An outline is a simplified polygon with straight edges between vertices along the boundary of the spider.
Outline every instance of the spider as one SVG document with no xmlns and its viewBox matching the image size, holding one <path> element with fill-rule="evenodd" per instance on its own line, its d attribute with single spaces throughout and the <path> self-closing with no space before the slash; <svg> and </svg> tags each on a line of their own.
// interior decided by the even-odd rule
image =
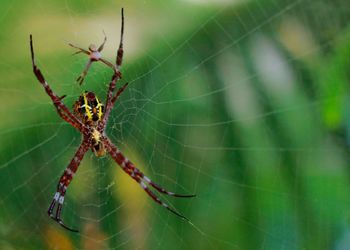
<svg viewBox="0 0 350 250">
<path fill-rule="evenodd" d="M 60 97 L 54 93 L 35 62 L 32 35 L 30 35 L 30 42 L 31 56 L 33 71 L 37 79 L 41 84 L 51 99 L 59 116 L 80 132 L 82 136 L 82 141 L 74 156 L 67 167 L 59 180 L 55 194 L 47 212 L 50 217 L 66 229 L 75 232 L 79 231 L 68 227 L 63 221 L 61 217 L 65 194 L 79 166 L 82 159 L 90 148 L 97 157 L 103 157 L 108 153 L 112 158 L 122 169 L 125 172 L 138 183 L 147 194 L 157 203 L 176 215 L 185 220 L 189 221 L 186 217 L 181 214 L 159 199 L 158 196 L 149 188 L 153 188 L 160 193 L 176 197 L 195 197 L 195 195 L 183 195 L 170 192 L 161 187 L 146 176 L 129 160 L 123 154 L 111 141 L 105 133 L 106 125 L 111 111 L 115 103 L 128 84 L 127 82 L 115 92 L 116 84 L 121 78 L 121 74 L 119 69 L 122 64 L 123 54 L 123 39 L 124 21 L 123 8 L 122 11 L 121 37 L 116 59 L 116 66 L 113 66 L 114 72 L 110 81 L 105 104 L 103 104 L 93 92 L 87 91 L 81 94 L 77 101 L 73 105 L 73 113 L 66 107 L 62 100 L 65 96 Z M 57 204 L 56 212 L 54 211 Z"/>
<path fill-rule="evenodd" d="M 83 71 L 80 75 L 76 80 L 81 86 L 83 82 L 92 63 L 96 61 L 100 61 L 110 67 L 114 70 L 115 66 L 111 63 L 102 57 L 101 53 L 107 40 L 107 38 L 105 34 L 103 35 L 105 35 L 103 43 L 97 48 L 96 45 L 92 44 L 88 47 L 88 51 L 82 48 L 76 46 L 70 43 L 68 44 L 72 47 L 78 50 L 78 51 L 74 53 L 74 55 L 76 54 L 83 53 L 89 56 L 89 60 Z M 121 33 L 123 34 L 123 29 Z M 123 19 L 123 15 L 122 13 L 122 17 Z M 122 37 L 121 40 L 123 39 Z"/>
</svg>

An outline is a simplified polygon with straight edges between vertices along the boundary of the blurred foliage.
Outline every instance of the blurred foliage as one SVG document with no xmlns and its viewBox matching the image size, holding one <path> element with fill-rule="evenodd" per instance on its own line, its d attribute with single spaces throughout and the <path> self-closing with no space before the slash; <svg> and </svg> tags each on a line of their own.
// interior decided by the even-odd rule
<svg viewBox="0 0 350 250">
<path fill-rule="evenodd" d="M 346 249 L 349 244 L 349 187 L 350 173 L 348 152 L 350 125 L 349 97 L 350 59 L 350 4 L 344 0 L 293 1 L 277 0 L 231 2 L 227 1 L 161 1 L 99 2 L 93 1 L 47 2 L 39 0 L 34 2 L 2 1 L 0 13 L 0 35 L 2 60 L 0 70 L 2 77 L 0 96 L 2 101 L 0 131 L 0 249 L 154 249 Z M 192 220 L 192 224 L 184 222 L 156 204 L 108 158 L 96 159 L 88 152 L 67 193 L 63 216 L 68 225 L 77 225 L 82 233 L 76 234 L 65 231 L 48 218 L 46 212 L 59 178 L 80 141 L 80 135 L 58 118 L 48 98 L 32 74 L 29 56 L 28 35 L 33 32 L 37 61 L 46 78 L 58 95 L 67 94 L 65 101 L 70 108 L 83 89 L 91 89 L 101 96 L 105 95 L 111 72 L 102 65 L 94 64 L 82 88 L 73 82 L 87 61 L 84 57 L 67 57 L 72 52 L 64 43 L 68 41 L 84 46 L 102 39 L 101 30 L 105 30 L 109 38 L 105 54 L 112 61 L 119 36 L 120 8 L 123 4 L 126 16 L 125 58 L 123 68 L 123 82 L 130 81 L 130 86 L 112 112 L 107 134 L 137 166 L 155 181 L 168 189 L 183 193 L 195 193 L 199 196 L 193 200 L 162 197 Z"/>
</svg>

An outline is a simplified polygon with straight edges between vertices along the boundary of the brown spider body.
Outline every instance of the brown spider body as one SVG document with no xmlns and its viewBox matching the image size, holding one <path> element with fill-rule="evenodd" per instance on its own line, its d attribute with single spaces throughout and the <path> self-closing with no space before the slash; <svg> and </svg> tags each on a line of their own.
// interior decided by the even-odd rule
<svg viewBox="0 0 350 250">
<path fill-rule="evenodd" d="M 161 200 L 150 188 L 153 188 L 160 193 L 176 197 L 193 197 L 196 195 L 181 195 L 170 192 L 159 186 L 146 176 L 129 160 L 123 154 L 111 141 L 105 133 L 106 125 L 111 111 L 115 103 L 128 84 L 126 83 L 115 92 L 116 82 L 121 79 L 121 73 L 119 69 L 122 63 L 123 51 L 123 30 L 124 18 L 122 9 L 122 21 L 121 38 L 117 55 L 115 66 L 101 58 L 99 59 L 113 69 L 114 73 L 109 84 L 105 105 L 100 102 L 96 95 L 92 92 L 83 92 L 73 106 L 73 113 L 68 109 L 62 101 L 64 96 L 60 97 L 54 93 L 37 66 L 34 59 L 34 52 L 32 38 L 30 34 L 30 43 L 33 71 L 36 77 L 43 87 L 53 103 L 59 116 L 79 131 L 82 136 L 82 141 L 74 156 L 67 167 L 59 180 L 55 194 L 48 210 L 48 215 L 63 227 L 71 231 L 77 232 L 77 230 L 72 229 L 64 224 L 61 218 L 61 213 L 66 192 L 85 154 L 90 148 L 97 157 L 101 157 L 108 153 L 111 157 L 122 169 L 126 173 L 140 185 L 143 189 L 153 200 L 181 218 L 189 220 Z M 97 61 L 95 57 L 90 57 L 89 66 L 92 61 Z M 99 47 L 98 52 L 101 52 L 104 43 Z M 78 49 L 88 55 L 90 54 L 82 49 Z M 85 76 L 89 67 L 82 73 Z M 54 210 L 57 204 L 56 214 Z"/>
<path fill-rule="evenodd" d="M 102 119 L 104 112 L 104 106 L 99 100 L 97 96 L 92 92 L 85 91 L 85 92 L 81 94 L 79 98 L 73 106 L 74 113 L 80 120 L 85 125 L 89 126 L 90 130 L 85 139 L 91 144 L 91 149 L 97 157 L 103 157 L 106 153 L 105 148 L 101 140 L 103 137 L 101 133 L 98 129 L 98 124 Z"/>
<path fill-rule="evenodd" d="M 85 91 L 87 92 L 82 93 L 79 98 L 75 103 L 73 107 L 74 111 L 74 114 L 77 115 L 84 124 L 92 126 L 96 124 L 100 121 L 101 121 L 104 111 L 104 106 L 93 92 L 89 92 Z"/>
</svg>

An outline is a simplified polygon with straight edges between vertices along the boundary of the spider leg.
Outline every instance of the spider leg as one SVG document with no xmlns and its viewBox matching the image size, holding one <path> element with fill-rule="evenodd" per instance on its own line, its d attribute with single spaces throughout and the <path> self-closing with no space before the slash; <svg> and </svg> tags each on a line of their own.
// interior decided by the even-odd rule
<svg viewBox="0 0 350 250">
<path fill-rule="evenodd" d="M 61 118 L 68 122 L 69 123 L 74 127 L 78 129 L 78 130 L 82 130 L 82 128 L 79 123 L 77 123 L 74 121 L 61 110 L 60 108 L 56 107 L 56 109 Z"/>
<path fill-rule="evenodd" d="M 116 65 L 114 69 L 114 71 L 115 71 L 109 84 L 109 86 L 106 100 L 105 111 L 103 118 L 100 124 L 100 128 L 104 128 L 106 124 L 111 110 L 113 106 L 113 102 L 112 101 L 113 97 L 113 93 L 115 89 L 116 85 L 116 82 L 121 79 L 122 76 L 120 71 L 120 67 L 122 64 L 124 50 L 123 52 L 123 47 L 124 27 L 124 11 L 122 7 L 121 11 L 122 19 L 121 30 L 121 34 L 119 46 L 116 59 Z"/>
<path fill-rule="evenodd" d="M 86 50 L 77 46 L 74 45 L 70 43 L 68 45 L 78 50 L 78 51 L 73 54 L 74 55 L 79 53 L 83 53 L 87 55 L 90 55 L 90 53 Z"/>
<path fill-rule="evenodd" d="M 107 124 L 111 110 L 113 109 L 111 107 L 110 109 L 106 110 L 104 114 L 103 118 L 99 125 L 99 129 L 100 131 L 104 129 L 106 124 Z M 112 98 L 111 103 L 112 107 L 113 107 L 116 101 L 122 93 L 125 90 L 129 83 L 125 83 L 122 87 L 120 87 L 116 93 Z"/>
<path fill-rule="evenodd" d="M 115 67 L 112 63 L 107 60 L 103 58 L 100 58 L 99 61 L 100 61 L 111 68 L 115 71 Z"/>
<path fill-rule="evenodd" d="M 121 34 L 119 48 L 117 53 L 116 64 L 117 69 L 119 70 L 119 68 L 122 64 L 123 54 L 124 53 L 123 49 L 123 45 L 124 29 L 124 11 L 122 7 L 121 12 L 122 19 L 121 30 Z"/>
<path fill-rule="evenodd" d="M 116 67 L 115 65 L 116 70 L 113 76 L 109 86 L 108 95 L 107 93 L 106 108 L 107 110 L 111 108 L 111 101 L 112 95 L 116 85 L 115 85 L 117 81 L 121 78 L 120 67 L 122 65 L 123 55 L 124 54 L 123 47 L 124 27 L 124 11 L 122 7 L 121 12 L 122 17 L 121 30 L 121 34 L 119 46 L 117 53 L 116 62 Z"/>
<path fill-rule="evenodd" d="M 104 39 L 103 43 L 99 46 L 98 51 L 99 52 L 101 52 L 102 51 L 107 40 L 107 38 L 105 33 L 103 30 L 104 35 Z"/>
<path fill-rule="evenodd" d="M 176 197 L 189 198 L 196 197 L 196 195 L 194 194 L 186 195 L 178 194 L 171 192 L 168 191 L 163 188 L 157 184 L 153 182 L 147 176 L 143 175 L 143 180 L 158 191 L 159 192 L 167 195 Z"/>
<path fill-rule="evenodd" d="M 73 54 L 74 55 L 81 53 L 83 53 L 89 56 L 89 60 L 83 71 L 80 75 L 76 80 L 79 84 L 79 85 L 83 85 L 82 84 L 93 61 L 91 58 L 91 53 L 88 51 L 72 44 L 70 42 L 69 45 L 70 46 L 78 50 L 78 51 Z"/>
<path fill-rule="evenodd" d="M 90 52 L 74 45 L 70 43 L 68 44 L 72 47 L 78 50 L 78 51 L 73 54 L 74 55 L 81 53 L 83 53 L 89 56 L 89 60 L 84 70 L 81 74 L 77 79 L 77 81 L 81 86 L 90 68 L 92 63 L 96 61 L 100 61 L 109 67 L 111 67 L 115 73 L 116 69 L 115 66 L 107 60 L 102 58 L 100 52 L 103 50 L 104 46 L 105 42 L 106 44 L 107 39 L 106 35 L 105 35 L 103 43 L 101 44 L 97 50 L 98 51 L 90 51 Z"/>
<path fill-rule="evenodd" d="M 57 96 L 52 90 L 46 81 L 40 70 L 37 66 L 35 62 L 34 51 L 33 46 L 32 35 L 30 35 L 30 43 L 31 55 L 33 70 L 34 73 L 39 82 L 40 82 L 51 99 L 59 115 L 65 120 L 73 126 L 81 130 L 86 127 L 79 121 L 79 119 L 74 116 L 63 103 L 62 100 L 63 98 Z"/>
<path fill-rule="evenodd" d="M 145 191 L 153 200 L 167 209 L 173 213 L 186 220 L 188 220 L 187 218 L 176 211 L 163 202 L 147 187 L 146 183 L 153 187 L 158 191 L 162 193 L 170 196 L 188 198 L 196 196 L 194 195 L 182 195 L 173 193 L 166 190 L 158 185 L 154 183 L 130 162 L 120 151 L 107 137 L 103 141 L 105 147 L 107 151 L 120 167 L 131 177 L 140 184 Z"/>
<path fill-rule="evenodd" d="M 119 88 L 117 92 L 113 97 L 111 101 L 112 103 L 112 107 L 113 107 L 116 101 L 122 93 L 126 88 L 127 87 L 129 83 L 125 83 L 122 87 Z M 108 121 L 108 116 L 107 119 Z"/>
<path fill-rule="evenodd" d="M 78 230 L 72 229 L 64 224 L 61 218 L 61 214 L 64 201 L 64 197 L 67 189 L 74 176 L 74 175 L 78 168 L 80 163 L 83 158 L 85 154 L 90 148 L 88 143 L 84 140 L 76 152 L 73 158 L 64 172 L 59 181 L 56 192 L 52 201 L 48 209 L 48 215 L 54 220 L 60 224 L 64 228 L 74 232 L 78 232 Z M 58 202 L 57 209 L 55 215 L 53 214 L 53 210 Z"/>
<path fill-rule="evenodd" d="M 181 218 L 187 221 L 189 221 L 189 219 L 178 212 L 170 207 L 165 203 L 158 198 L 155 194 L 155 193 L 150 190 L 146 185 L 145 183 L 139 180 L 138 182 L 139 182 L 141 186 L 150 197 L 156 202 L 167 209 L 168 210 Z M 180 197 L 186 197 L 184 196 L 177 196 Z"/>
<path fill-rule="evenodd" d="M 91 65 L 93 62 L 90 58 L 85 68 L 81 74 L 76 80 L 79 84 L 79 85 L 83 85 L 82 84 L 86 76 L 88 71 L 91 66 Z"/>
</svg>

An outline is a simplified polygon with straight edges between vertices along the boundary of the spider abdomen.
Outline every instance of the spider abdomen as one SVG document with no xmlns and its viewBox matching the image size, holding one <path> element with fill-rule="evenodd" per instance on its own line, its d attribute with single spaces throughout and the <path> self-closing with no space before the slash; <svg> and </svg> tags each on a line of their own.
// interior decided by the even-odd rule
<svg viewBox="0 0 350 250">
<path fill-rule="evenodd" d="M 104 106 L 93 92 L 89 92 L 85 91 L 74 104 L 74 111 L 84 124 L 86 124 L 90 125 L 96 123 L 96 122 L 101 121 L 103 114 L 104 110 Z"/>
</svg>

